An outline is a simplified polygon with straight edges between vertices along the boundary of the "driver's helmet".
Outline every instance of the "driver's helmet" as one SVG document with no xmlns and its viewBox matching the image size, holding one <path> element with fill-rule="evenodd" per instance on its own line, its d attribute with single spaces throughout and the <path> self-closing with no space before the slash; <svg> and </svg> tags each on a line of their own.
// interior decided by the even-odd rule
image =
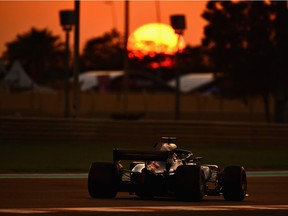
<svg viewBox="0 0 288 216">
<path fill-rule="evenodd" d="M 177 149 L 177 145 L 174 143 L 170 141 L 172 141 L 176 140 L 176 137 L 162 137 L 162 142 L 156 143 L 154 146 L 155 150 L 166 151 L 172 151 L 176 149 Z"/>
<path fill-rule="evenodd" d="M 176 149 L 177 149 L 177 145 L 173 143 L 163 143 L 160 148 L 160 151 L 172 151 Z"/>
</svg>

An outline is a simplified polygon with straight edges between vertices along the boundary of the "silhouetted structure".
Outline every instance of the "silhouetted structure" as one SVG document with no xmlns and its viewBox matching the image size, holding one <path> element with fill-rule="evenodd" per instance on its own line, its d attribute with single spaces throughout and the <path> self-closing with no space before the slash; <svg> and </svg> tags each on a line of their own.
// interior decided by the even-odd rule
<svg viewBox="0 0 288 216">
<path fill-rule="evenodd" d="M 64 10 L 60 11 L 60 23 L 63 28 L 63 29 L 65 32 L 65 45 L 66 55 L 65 64 L 66 68 L 65 77 L 65 106 L 64 117 L 69 117 L 70 115 L 70 101 L 69 94 L 70 96 L 69 88 L 70 90 L 69 79 L 69 74 L 70 66 L 69 68 L 70 56 L 70 51 L 69 46 L 70 42 L 69 38 L 69 34 L 72 29 L 74 24 L 75 24 L 75 15 L 74 11 L 70 10 Z"/>
</svg>

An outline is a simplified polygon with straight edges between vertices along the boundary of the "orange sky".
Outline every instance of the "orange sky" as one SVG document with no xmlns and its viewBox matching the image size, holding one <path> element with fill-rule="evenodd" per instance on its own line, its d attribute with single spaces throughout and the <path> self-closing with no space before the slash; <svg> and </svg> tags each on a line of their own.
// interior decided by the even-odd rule
<svg viewBox="0 0 288 216">
<path fill-rule="evenodd" d="M 74 9 L 74 1 L 23 1 L 6 1 L 0 0 L 0 27 L 1 31 L 0 40 L 0 56 L 5 49 L 5 44 L 15 39 L 17 34 L 28 32 L 33 26 L 40 29 L 47 28 L 55 35 L 59 35 L 64 42 L 64 34 L 59 23 L 59 11 L 65 9 Z M 150 0 L 142 1 L 130 0 L 130 34 L 139 27 L 148 23 L 160 21 L 163 23 L 170 24 L 170 15 L 177 14 L 184 14 L 186 17 L 186 22 L 187 28 L 184 34 L 184 38 L 187 44 L 196 45 L 200 44 L 203 33 L 203 28 L 206 22 L 200 17 L 206 5 L 206 1 L 174 1 Z M 86 41 L 91 38 L 100 36 L 105 32 L 109 31 L 115 26 L 122 34 L 124 31 L 124 1 L 87 1 L 82 0 L 80 4 L 80 47 L 81 51 Z M 160 9 L 160 12 L 157 20 L 157 3 Z"/>
</svg>

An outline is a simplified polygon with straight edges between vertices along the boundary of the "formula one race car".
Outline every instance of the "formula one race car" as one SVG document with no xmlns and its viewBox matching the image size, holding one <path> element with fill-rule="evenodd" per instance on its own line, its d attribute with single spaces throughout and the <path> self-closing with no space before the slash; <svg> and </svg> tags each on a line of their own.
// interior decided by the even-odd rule
<svg viewBox="0 0 288 216">
<path fill-rule="evenodd" d="M 115 198 L 118 191 L 124 191 L 145 198 L 151 198 L 155 196 L 170 197 L 175 197 L 182 200 L 201 201 L 204 196 L 218 196 L 223 195 L 224 199 L 230 201 L 241 201 L 246 197 L 247 181 L 245 169 L 241 166 L 229 166 L 221 170 L 217 165 L 201 164 L 200 161 L 201 157 L 194 157 L 191 151 L 178 149 L 176 145 L 172 142 L 176 138 L 167 137 L 163 137 L 161 143 L 157 145 L 155 150 L 147 151 L 113 149 L 113 162 L 95 162 L 91 164 L 88 176 L 88 189 L 89 193 L 92 198 Z"/>
</svg>

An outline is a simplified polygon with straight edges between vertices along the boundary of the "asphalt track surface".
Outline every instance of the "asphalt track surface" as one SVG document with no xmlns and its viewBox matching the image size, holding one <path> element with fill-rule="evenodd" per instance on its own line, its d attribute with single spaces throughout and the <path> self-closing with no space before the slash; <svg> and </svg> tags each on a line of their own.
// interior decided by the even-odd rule
<svg viewBox="0 0 288 216">
<path fill-rule="evenodd" d="M 277 177 L 272 176 L 270 177 L 248 177 L 248 190 L 249 196 L 242 202 L 230 202 L 224 201 L 223 197 L 205 197 L 202 202 L 186 202 L 180 201 L 170 198 L 155 198 L 151 200 L 144 200 L 132 195 L 132 196 L 127 193 L 118 193 L 116 199 L 93 199 L 89 197 L 87 190 L 87 178 L 0 178 L 0 214 L 6 214 L 10 213 L 17 214 L 21 214 L 69 212 L 115 212 L 124 211 L 122 212 L 141 211 L 169 211 L 184 210 L 189 211 L 198 210 L 238 210 L 263 209 L 283 210 L 288 214 L 288 176 Z"/>
</svg>

